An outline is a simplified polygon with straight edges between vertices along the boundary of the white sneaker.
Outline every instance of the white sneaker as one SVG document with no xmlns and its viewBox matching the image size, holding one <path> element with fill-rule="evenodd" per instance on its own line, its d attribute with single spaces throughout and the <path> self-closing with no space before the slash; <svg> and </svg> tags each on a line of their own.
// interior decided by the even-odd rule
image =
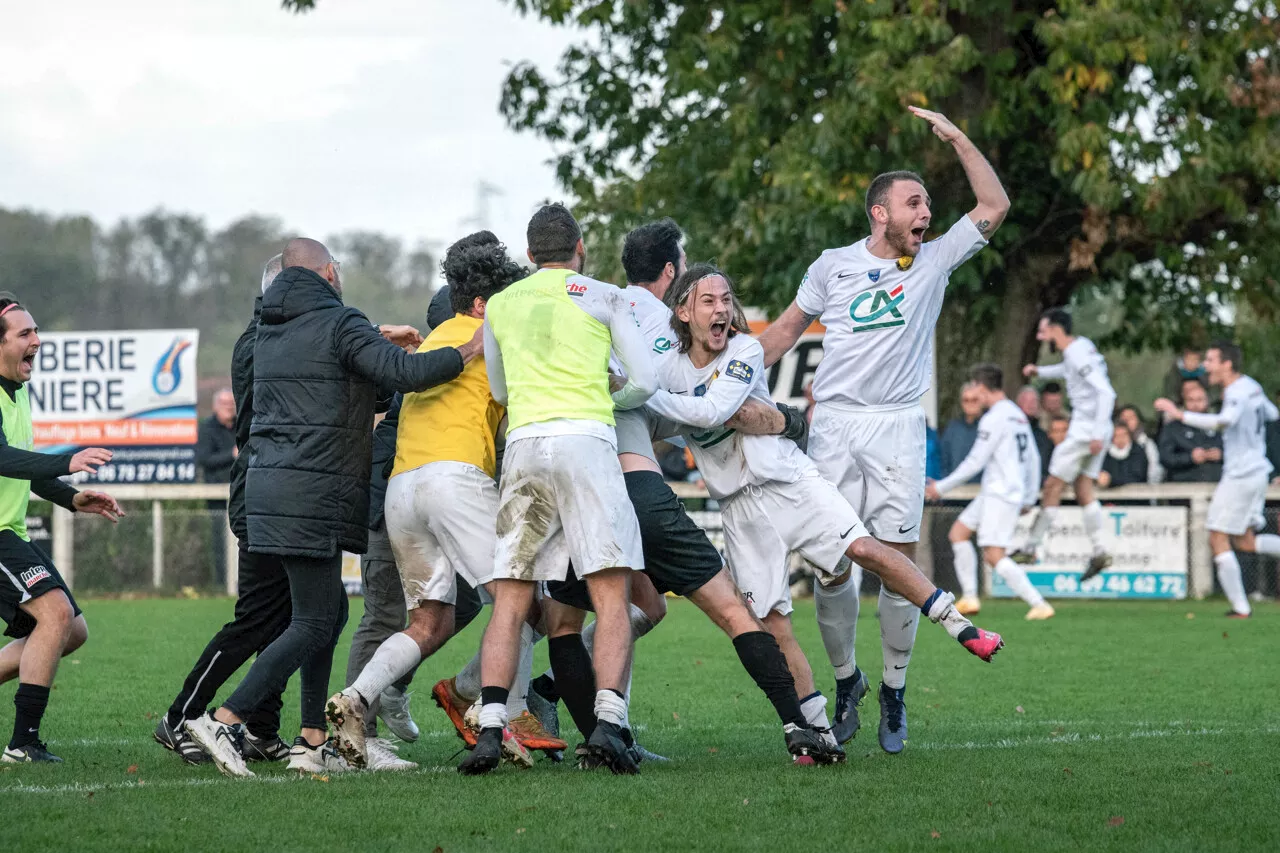
<svg viewBox="0 0 1280 853">
<path fill-rule="evenodd" d="M 418 764 L 400 757 L 396 754 L 394 745 L 386 739 L 380 738 L 374 738 L 366 741 L 366 745 L 368 757 L 368 769 L 372 771 L 399 771 L 416 769 Z"/>
<path fill-rule="evenodd" d="M 1026 621 L 1042 621 L 1054 617 L 1055 611 L 1051 605 L 1046 602 L 1030 608 L 1025 617 Z"/>
<path fill-rule="evenodd" d="M 367 763 L 364 728 L 367 705 L 353 689 L 350 693 L 340 692 L 331 697 L 326 704 L 326 718 L 333 727 L 338 752 L 352 768 L 363 769 Z"/>
<path fill-rule="evenodd" d="M 975 596 L 962 596 L 954 605 L 957 612 L 964 616 L 974 615 L 980 612 L 981 608 L 981 600 Z"/>
<path fill-rule="evenodd" d="M 420 734 L 419 729 L 411 715 L 409 703 L 409 694 L 392 686 L 385 689 L 380 695 L 378 716 L 396 737 L 405 742 L 415 742 Z"/>
<path fill-rule="evenodd" d="M 317 746 L 312 746 L 301 736 L 297 736 L 291 749 L 287 769 L 302 773 L 321 774 L 347 772 L 353 768 L 343 759 L 336 749 L 332 739 L 327 740 Z"/>
<path fill-rule="evenodd" d="M 254 777 L 254 773 L 248 769 L 241 751 L 241 744 L 244 734 L 243 725 L 229 725 L 216 721 L 211 712 L 184 722 L 184 728 L 194 741 L 211 757 L 218 768 L 224 775 L 236 777 Z"/>
</svg>

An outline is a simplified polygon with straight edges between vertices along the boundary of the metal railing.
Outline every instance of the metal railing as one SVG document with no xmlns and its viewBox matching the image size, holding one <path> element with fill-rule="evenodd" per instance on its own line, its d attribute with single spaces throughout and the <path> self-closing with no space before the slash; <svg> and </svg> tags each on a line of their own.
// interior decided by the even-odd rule
<svg viewBox="0 0 1280 853">
<path fill-rule="evenodd" d="M 1189 508 L 1188 531 L 1188 594 L 1194 598 L 1203 598 L 1214 593 L 1214 573 L 1206 525 L 1208 505 L 1216 484 L 1212 483 L 1133 485 L 1097 492 L 1101 502 L 1184 504 Z M 119 501 L 136 505 L 149 503 L 151 520 L 151 586 L 159 590 L 165 586 L 166 548 L 164 519 L 167 502 L 227 501 L 229 487 L 224 484 L 115 484 L 104 487 Z M 51 556 L 68 583 L 74 586 L 76 570 L 75 518 L 72 513 L 53 506 L 51 520 Z M 237 588 L 237 540 L 224 523 L 225 586 L 227 594 L 234 595 Z M 925 571 L 931 571 L 933 560 L 930 551 L 930 524 L 936 518 L 941 521 L 945 519 L 937 505 L 927 505 L 917 561 Z M 706 490 L 692 483 L 671 483 L 676 495 L 685 500 L 705 500 L 710 497 Z M 957 489 L 948 495 L 948 501 L 966 501 L 978 495 L 977 486 L 969 485 Z M 1280 502 L 1280 487 L 1272 486 L 1267 493 L 1268 501 Z M 1069 502 L 1072 497 L 1068 489 L 1063 502 Z M 954 515 L 954 505 L 947 516 Z"/>
</svg>

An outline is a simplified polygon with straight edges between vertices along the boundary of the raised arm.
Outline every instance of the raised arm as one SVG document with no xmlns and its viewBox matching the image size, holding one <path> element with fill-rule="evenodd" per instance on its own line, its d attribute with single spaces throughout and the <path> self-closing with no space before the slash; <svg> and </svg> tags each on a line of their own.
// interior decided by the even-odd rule
<svg viewBox="0 0 1280 853">
<path fill-rule="evenodd" d="M 935 134 L 942 140 L 952 145 L 958 156 L 978 202 L 968 215 L 982 237 L 989 239 L 1005 218 L 1010 208 L 1010 201 L 999 179 L 991 165 L 968 137 L 953 123 L 942 114 L 913 106 L 908 108 L 913 114 L 930 123 Z"/>
<path fill-rule="evenodd" d="M 494 400 L 504 406 L 508 404 L 508 392 L 505 379 L 505 368 L 500 347 L 487 320 L 483 326 L 483 342 L 486 367 L 490 388 L 490 393 Z"/>
<path fill-rule="evenodd" d="M 758 340 L 764 351 L 764 367 L 771 367 L 796 344 L 799 338 L 815 319 L 817 315 L 808 314 L 794 301 L 785 311 L 759 335 Z"/>
</svg>

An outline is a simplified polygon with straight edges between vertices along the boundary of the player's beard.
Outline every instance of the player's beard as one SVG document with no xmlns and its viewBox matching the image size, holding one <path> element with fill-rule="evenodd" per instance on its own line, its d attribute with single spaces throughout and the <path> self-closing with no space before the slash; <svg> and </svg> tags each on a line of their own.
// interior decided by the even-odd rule
<svg viewBox="0 0 1280 853">
<path fill-rule="evenodd" d="M 893 252 L 901 257 L 909 257 L 914 255 L 909 250 L 910 229 L 900 227 L 895 223 L 891 221 L 885 225 L 885 241 Z"/>
</svg>

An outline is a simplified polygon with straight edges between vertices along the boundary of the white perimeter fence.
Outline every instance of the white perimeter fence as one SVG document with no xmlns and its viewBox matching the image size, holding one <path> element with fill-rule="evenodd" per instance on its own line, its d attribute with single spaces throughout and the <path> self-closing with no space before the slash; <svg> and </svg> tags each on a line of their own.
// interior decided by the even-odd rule
<svg viewBox="0 0 1280 853">
<path fill-rule="evenodd" d="M 174 485 L 111 484 L 106 487 L 130 513 L 117 527 L 96 516 L 81 516 L 33 499 L 33 539 L 45 548 L 72 588 L 97 594 L 176 593 L 185 589 L 236 593 L 237 543 L 225 523 L 226 484 Z M 1064 506 L 1047 541 L 1042 563 L 1028 572 L 1049 597 L 1160 598 L 1201 598 L 1214 594 L 1216 587 L 1205 519 L 1215 483 L 1127 486 L 1098 493 L 1104 507 L 1104 536 L 1117 564 L 1091 583 L 1080 585 L 1078 575 L 1089 554 L 1077 508 Z M 977 489 L 968 485 L 955 491 L 945 503 L 927 504 L 917 562 L 943 588 L 956 588 L 947 530 Z M 703 489 L 678 482 L 672 486 L 718 547 L 723 545 L 719 514 Z M 1280 568 L 1274 559 L 1243 558 L 1247 587 L 1255 596 L 1280 597 Z M 1280 487 L 1268 491 L 1267 529 L 1275 531 L 1280 512 Z M 983 577 L 987 594 L 1008 595 L 1008 590 L 998 578 Z M 868 576 L 863 593 L 874 590 L 874 580 Z M 1034 515 L 1024 515 L 1020 527 L 1023 531 Z"/>
</svg>

